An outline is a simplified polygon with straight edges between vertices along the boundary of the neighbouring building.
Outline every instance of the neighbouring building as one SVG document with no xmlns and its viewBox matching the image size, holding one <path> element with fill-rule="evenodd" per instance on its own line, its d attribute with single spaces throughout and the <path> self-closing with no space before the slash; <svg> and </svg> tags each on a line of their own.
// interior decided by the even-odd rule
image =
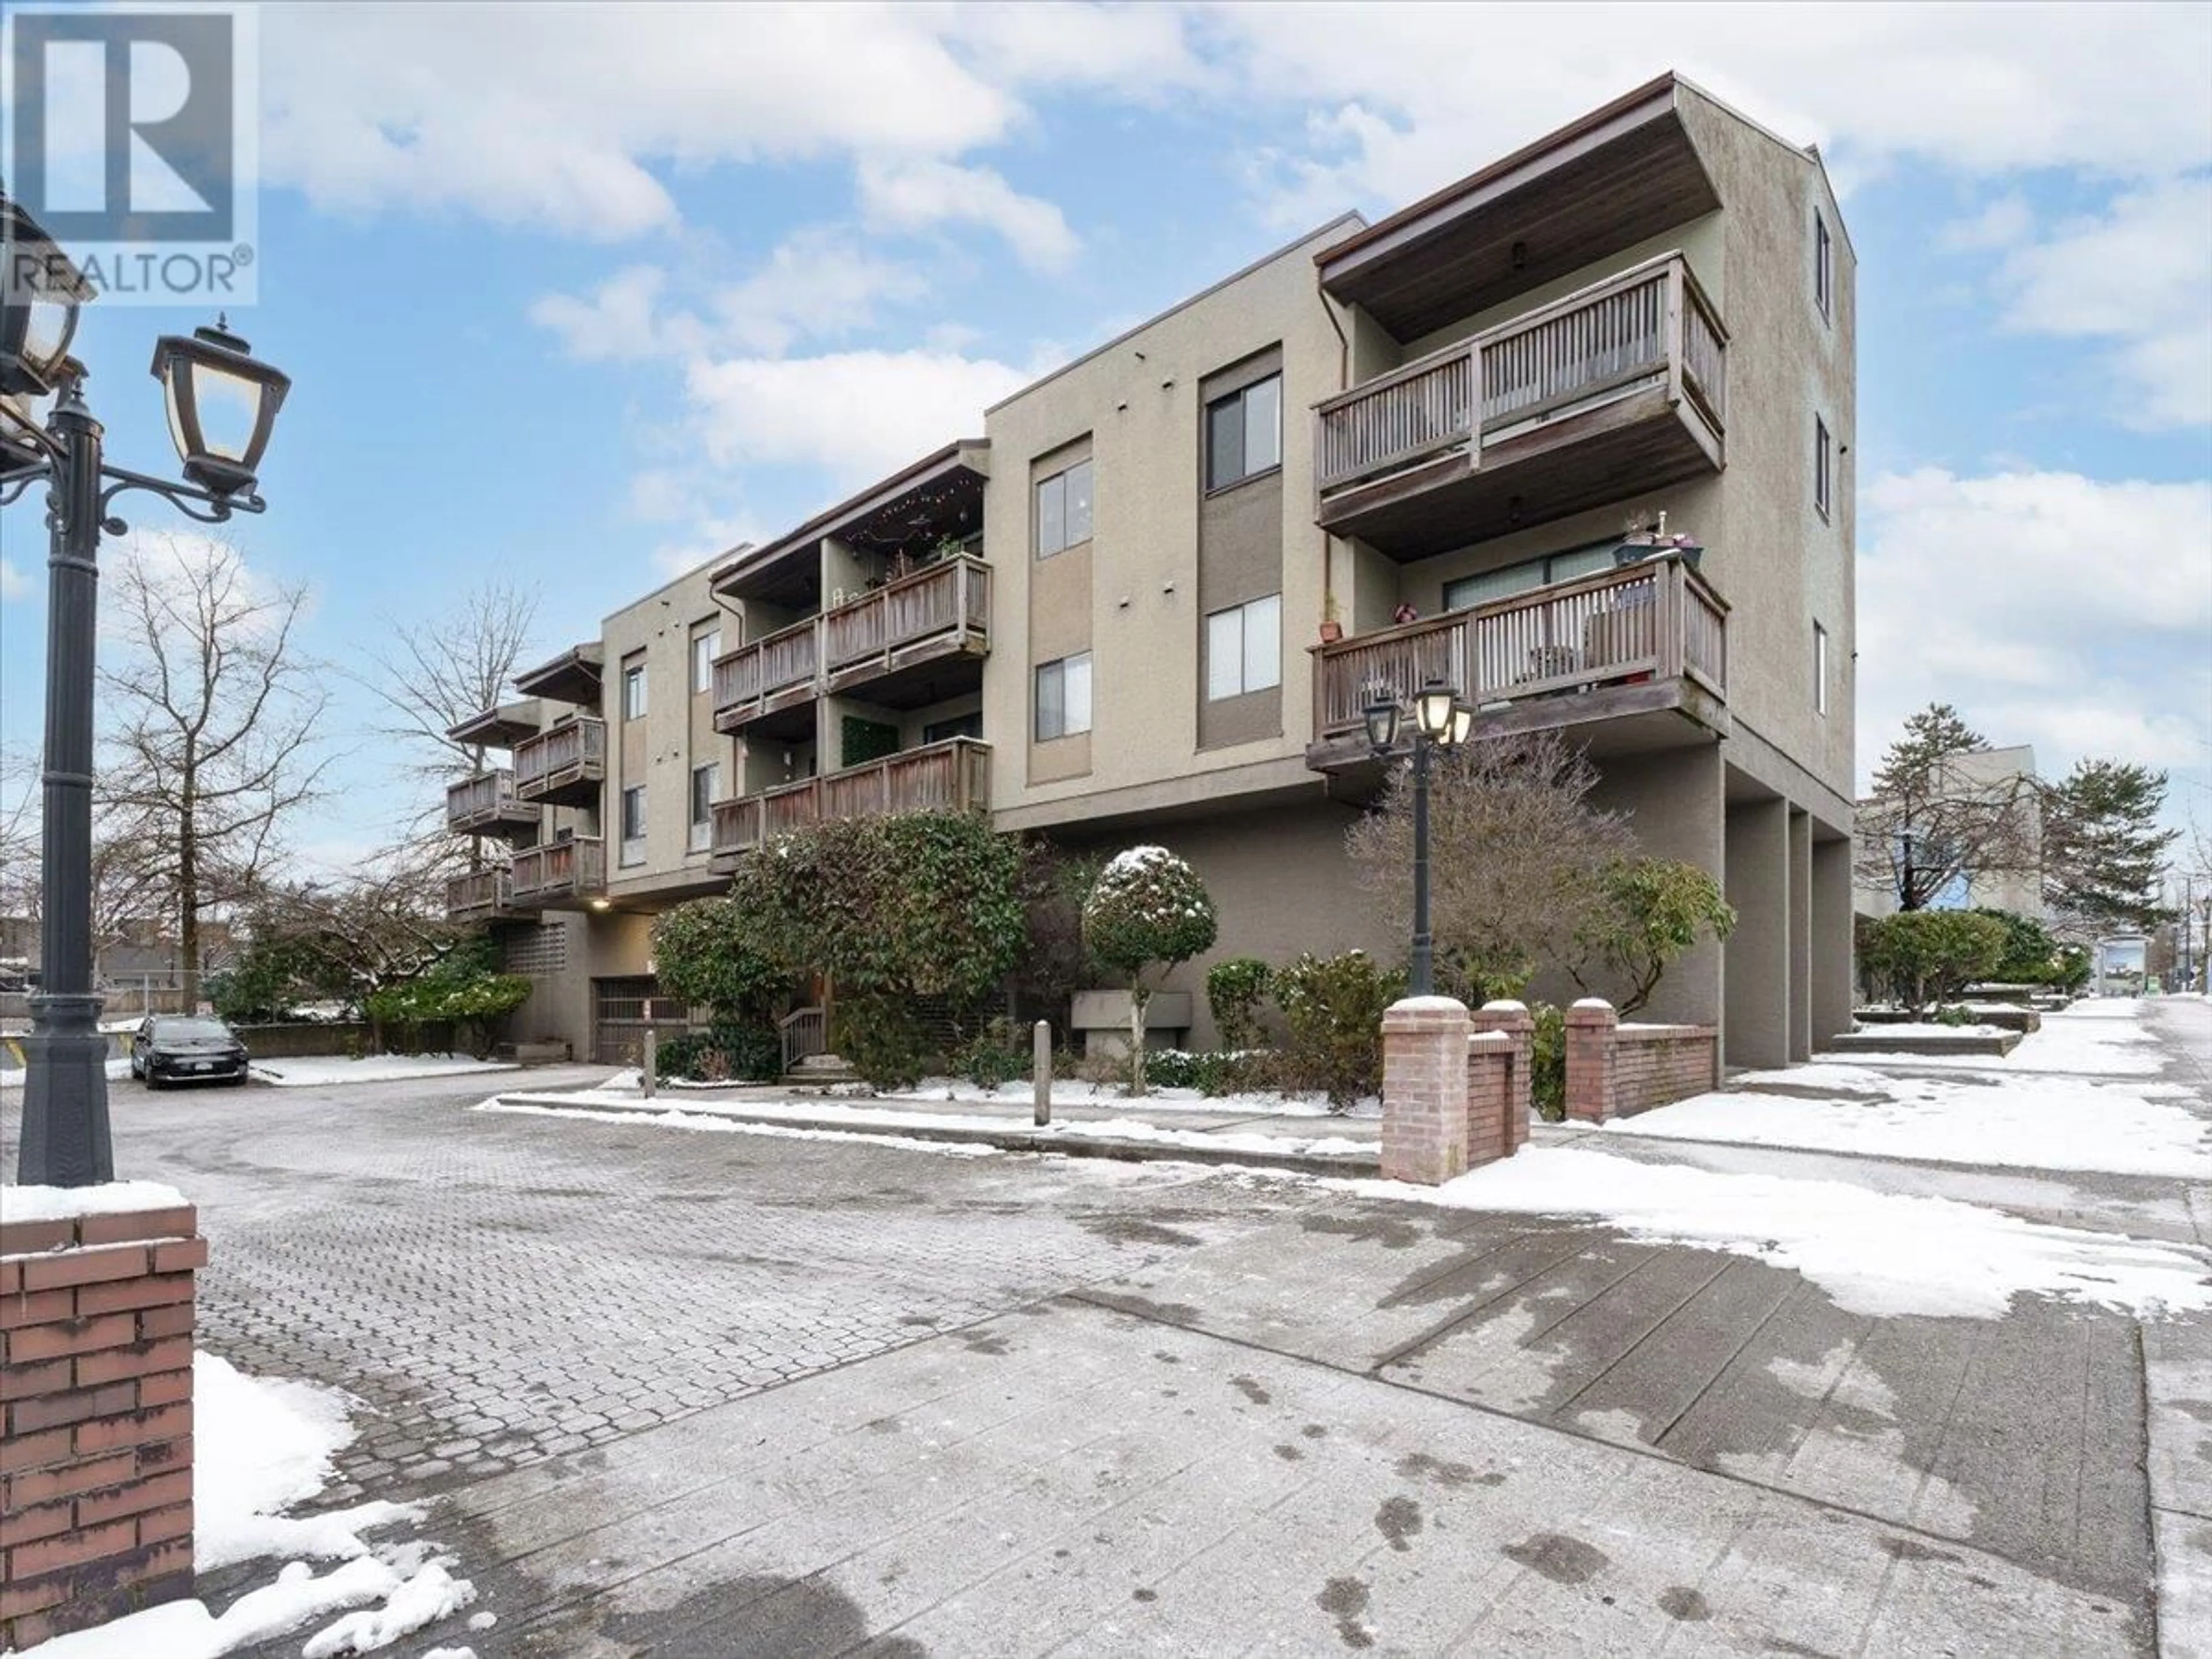
<svg viewBox="0 0 2212 1659">
<path fill-rule="evenodd" d="M 453 824 L 515 841 L 514 867 L 457 883 L 456 910 L 505 920 L 508 965 L 542 978 L 525 1030 L 615 1060 L 642 1024 L 681 1016 L 653 1000 L 647 928 L 654 909 L 703 890 L 765 836 L 823 816 L 963 806 L 1078 848 L 1161 842 L 1193 861 L 1221 908 L 1220 952 L 1270 957 L 1354 946 L 1401 957 L 1348 864 L 1343 836 L 1383 781 L 1358 732 L 1369 698 L 1445 677 L 1480 705 L 1482 731 L 1560 729 L 1587 747 L 1645 849 L 1714 872 L 1741 918 L 1728 945 L 1697 950 L 1663 983 L 1651 1017 L 1720 1024 L 1732 1066 L 1799 1060 L 1850 1018 L 1854 655 L 1855 259 L 1821 161 L 1668 75 L 1374 225 L 1345 216 L 1039 380 L 988 411 L 983 426 L 797 527 L 617 612 L 597 639 L 517 679 L 524 698 L 461 729 L 514 758 L 455 787 Z M 1191 1041 L 1212 1035 L 1199 995 Z"/>
<path fill-rule="evenodd" d="M 2032 745 L 2016 745 L 1946 755 L 1933 796 L 1936 819 L 1929 832 L 1916 836 L 1907 823 L 1884 830 L 1892 844 L 1882 850 L 1861 843 L 1863 857 L 1856 878 L 1855 904 L 1859 914 L 1880 918 L 1899 909 L 1899 886 L 1904 864 L 1949 863 L 1946 851 L 1932 843 L 1948 809 L 1995 823 L 1987 839 L 1990 851 L 1980 865 L 1967 860 L 1933 896 L 1926 908 L 1996 908 L 2040 921 L 2047 917 L 2043 890 L 2041 795 Z M 1859 803 L 1865 822 L 1889 826 L 1902 817 L 1877 799 Z"/>
</svg>

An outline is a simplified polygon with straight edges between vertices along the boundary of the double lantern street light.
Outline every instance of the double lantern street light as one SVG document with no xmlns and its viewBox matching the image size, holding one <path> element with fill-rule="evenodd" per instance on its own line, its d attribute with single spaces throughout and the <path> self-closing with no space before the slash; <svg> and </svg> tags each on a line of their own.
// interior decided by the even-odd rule
<svg viewBox="0 0 2212 1659">
<path fill-rule="evenodd" d="M 41 975 L 31 1009 L 17 1178 L 21 1183 L 82 1187 L 114 1177 L 106 1079 L 106 1039 L 97 1027 L 100 1000 L 94 993 L 91 915 L 91 808 L 98 551 L 102 536 L 127 531 L 111 504 L 133 489 L 158 495 L 191 519 L 210 524 L 265 508 L 254 477 L 290 382 L 222 325 L 157 341 L 150 371 L 163 387 L 168 424 L 186 483 L 171 482 L 109 464 L 103 459 L 102 428 L 82 398 L 85 367 L 68 355 L 80 308 L 94 293 L 74 264 L 19 205 L 0 194 L 0 507 L 45 480 L 50 576 L 42 808 Z"/>
<path fill-rule="evenodd" d="M 1410 740 L 1413 799 L 1413 901 L 1409 995 L 1427 996 L 1433 993 L 1433 953 L 1431 917 L 1429 791 L 1433 750 L 1455 747 L 1468 740 L 1474 723 L 1474 710 L 1453 685 L 1431 678 L 1412 698 L 1413 729 Z M 1392 759 L 1401 755 L 1400 737 L 1406 710 L 1395 696 L 1385 695 L 1367 705 L 1364 716 L 1368 743 L 1377 759 Z"/>
</svg>

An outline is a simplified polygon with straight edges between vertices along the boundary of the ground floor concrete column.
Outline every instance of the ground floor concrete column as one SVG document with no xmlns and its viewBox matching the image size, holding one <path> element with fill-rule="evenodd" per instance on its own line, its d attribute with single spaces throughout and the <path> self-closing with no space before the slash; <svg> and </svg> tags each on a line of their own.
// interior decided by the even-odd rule
<svg viewBox="0 0 2212 1659">
<path fill-rule="evenodd" d="M 1737 924 L 1726 945 L 1724 975 L 1723 1061 L 1729 1067 L 1771 1068 L 1787 1066 L 1790 1057 L 1790 910 L 1789 803 L 1777 796 L 1730 805 L 1725 820 L 1725 890 L 1727 900 L 1737 913 Z"/>
<path fill-rule="evenodd" d="M 1809 813 L 1793 808 L 1788 820 L 1790 961 L 1789 997 L 1790 1054 L 1792 1061 L 1808 1060 L 1812 1051 L 1812 962 L 1813 958 L 1811 885 L 1812 823 Z"/>
<path fill-rule="evenodd" d="M 1718 744 L 1605 758 L 1592 805 L 1625 815 L 1640 854 L 1687 862 L 1720 879 L 1723 873 L 1723 767 Z M 1708 935 L 1669 967 L 1638 1019 L 1659 1023 L 1718 1024 L 1723 1016 L 1723 951 Z M 1540 982 L 1537 997 L 1565 1005 L 1582 994 L 1571 982 Z"/>
<path fill-rule="evenodd" d="M 1848 839 L 1816 840 L 1811 849 L 1812 1030 L 1814 1049 L 1824 1047 L 1831 1037 L 1850 1030 L 1855 999 L 1853 872 L 1853 843 Z"/>
</svg>

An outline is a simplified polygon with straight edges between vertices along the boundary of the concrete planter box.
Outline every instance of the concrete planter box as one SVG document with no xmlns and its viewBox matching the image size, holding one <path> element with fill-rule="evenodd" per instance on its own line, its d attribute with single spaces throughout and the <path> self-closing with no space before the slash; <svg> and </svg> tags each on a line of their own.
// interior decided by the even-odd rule
<svg viewBox="0 0 2212 1659">
<path fill-rule="evenodd" d="M 1972 1011 L 1977 1022 L 2025 1035 L 2040 1030 L 2041 1014 L 2033 1010 L 1972 1007 Z M 1911 1023 L 1913 1017 L 1904 1010 L 1865 1009 L 1854 1012 L 1855 1023 L 1865 1026 Z"/>
<path fill-rule="evenodd" d="M 1131 1013 L 1129 993 L 1125 989 L 1080 991 L 1073 995 L 1071 1021 L 1073 1030 L 1082 1036 L 1085 1056 L 1119 1056 L 1127 1054 Z M 1187 992 L 1155 992 L 1146 1005 L 1145 1025 L 1147 1048 L 1178 1048 L 1192 1026 L 1192 996 Z"/>
<path fill-rule="evenodd" d="M 1856 1054 L 1901 1054 L 1931 1056 L 1969 1055 L 2002 1057 L 2021 1041 L 2021 1033 L 2008 1031 L 1984 1036 L 1961 1031 L 1942 1036 L 1917 1033 L 1910 1036 L 1893 1034 L 1878 1028 L 1837 1036 L 1828 1043 L 1828 1052 L 1845 1056 Z"/>
</svg>

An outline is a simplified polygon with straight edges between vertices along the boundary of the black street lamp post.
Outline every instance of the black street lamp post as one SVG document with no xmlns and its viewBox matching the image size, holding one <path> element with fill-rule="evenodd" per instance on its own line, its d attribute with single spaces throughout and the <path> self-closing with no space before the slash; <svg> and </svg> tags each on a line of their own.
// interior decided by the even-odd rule
<svg viewBox="0 0 2212 1659">
<path fill-rule="evenodd" d="M 79 1187 L 112 1180 L 113 1162 L 106 1083 L 106 1039 L 97 1027 L 101 1000 L 93 990 L 91 848 L 98 556 L 101 536 L 128 528 L 110 509 L 117 496 L 135 489 L 159 495 L 191 518 L 210 524 L 264 508 L 253 477 L 289 382 L 222 326 L 158 342 L 151 371 L 163 384 L 172 434 L 189 484 L 163 480 L 106 463 L 102 428 L 82 398 L 84 367 L 66 355 L 79 306 L 94 295 L 75 265 L 19 206 L 0 194 L 0 507 L 46 480 L 50 580 L 42 804 L 41 981 L 33 995 L 17 1179 L 22 1183 Z"/>
<path fill-rule="evenodd" d="M 1432 678 L 1413 698 L 1413 729 L 1410 740 L 1413 798 L 1413 909 L 1408 994 L 1423 997 L 1433 994 L 1433 943 L 1431 920 L 1429 793 L 1433 750 L 1456 746 L 1466 740 L 1473 726 L 1474 710 L 1454 687 Z M 1385 696 L 1370 703 L 1364 713 L 1370 747 L 1379 760 L 1399 754 L 1399 733 L 1404 709 L 1395 696 Z"/>
</svg>

